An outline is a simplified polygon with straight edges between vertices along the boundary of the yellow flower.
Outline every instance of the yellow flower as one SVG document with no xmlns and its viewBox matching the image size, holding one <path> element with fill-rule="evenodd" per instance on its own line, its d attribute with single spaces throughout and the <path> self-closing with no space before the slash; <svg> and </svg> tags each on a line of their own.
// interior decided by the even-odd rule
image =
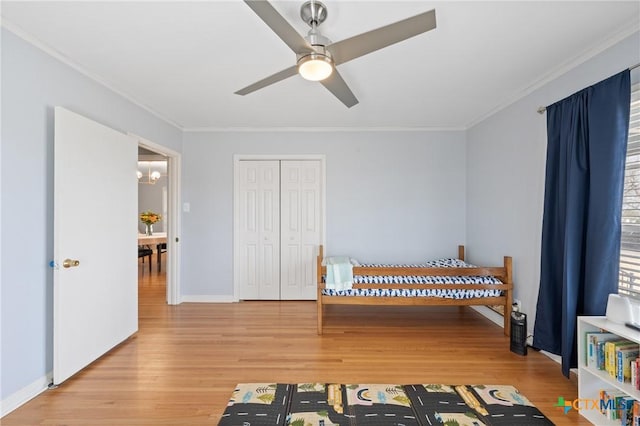
<svg viewBox="0 0 640 426">
<path fill-rule="evenodd" d="M 140 214 L 140 218 L 141 222 L 146 223 L 144 224 L 150 225 L 154 224 L 161 220 L 162 216 L 159 214 L 155 213 L 151 211 L 145 211 L 141 213 Z"/>
</svg>

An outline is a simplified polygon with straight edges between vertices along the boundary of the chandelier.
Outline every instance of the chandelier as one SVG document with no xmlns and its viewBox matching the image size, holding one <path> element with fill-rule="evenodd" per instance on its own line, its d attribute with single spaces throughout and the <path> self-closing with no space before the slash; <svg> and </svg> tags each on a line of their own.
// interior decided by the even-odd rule
<svg viewBox="0 0 640 426">
<path fill-rule="evenodd" d="M 166 172 L 166 161 L 139 161 L 138 164 L 137 176 L 139 184 L 154 184 L 163 176 L 163 172 Z"/>
</svg>

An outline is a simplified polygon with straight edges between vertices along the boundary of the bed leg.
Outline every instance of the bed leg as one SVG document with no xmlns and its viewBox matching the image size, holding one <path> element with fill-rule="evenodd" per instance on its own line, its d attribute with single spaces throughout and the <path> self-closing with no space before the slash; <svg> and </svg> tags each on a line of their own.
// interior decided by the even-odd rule
<svg viewBox="0 0 640 426">
<path fill-rule="evenodd" d="M 320 295 L 317 304 L 317 334 L 322 336 L 323 332 L 323 306 L 321 301 L 321 297 Z"/>
<path fill-rule="evenodd" d="M 508 256 L 504 256 L 504 263 L 506 274 L 505 280 L 509 287 L 505 292 L 504 322 L 504 333 L 506 336 L 510 336 L 510 321 L 512 308 L 513 298 L 513 289 L 512 266 L 512 258 Z"/>
<path fill-rule="evenodd" d="M 322 244 L 319 247 L 319 252 L 317 258 L 316 270 L 317 286 L 317 334 L 322 336 L 323 330 L 323 318 L 322 291 L 323 287 L 322 278 L 322 261 L 324 257 L 323 248 Z"/>
<path fill-rule="evenodd" d="M 511 310 L 511 306 L 510 302 L 505 304 L 504 313 L 504 333 L 506 336 L 510 336 L 510 324 Z"/>
</svg>

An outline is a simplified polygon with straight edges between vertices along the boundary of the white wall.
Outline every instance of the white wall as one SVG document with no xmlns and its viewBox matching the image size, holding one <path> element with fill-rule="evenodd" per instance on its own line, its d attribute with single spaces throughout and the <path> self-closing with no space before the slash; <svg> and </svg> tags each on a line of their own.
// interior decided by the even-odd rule
<svg viewBox="0 0 640 426">
<path fill-rule="evenodd" d="M 52 368 L 52 272 L 48 265 L 53 253 L 53 216 L 53 107 L 59 105 L 120 131 L 134 133 L 179 152 L 181 148 L 182 132 L 149 113 L 3 29 L 1 37 L 2 83 L 1 206 L 1 244 L 0 257 L 1 329 L 0 353 L 1 363 L 0 396 L 5 410 L 8 398 L 15 403 L 14 395 L 37 391 Z M 97 226 L 108 224 L 107 216 Z"/>
<path fill-rule="evenodd" d="M 182 215 L 182 295 L 232 296 L 233 292 L 232 272 L 233 268 L 233 154 L 326 154 L 327 233 L 326 233 L 327 254 L 347 254 L 369 262 L 416 262 L 443 256 L 457 255 L 457 245 L 465 243 L 465 137 L 462 131 L 438 132 L 331 132 L 319 131 L 299 132 L 274 131 L 270 132 L 229 132 L 185 133 L 183 148 L 183 202 L 190 203 L 191 212 Z"/>
<path fill-rule="evenodd" d="M 529 314 L 528 327 L 532 333 L 535 318 L 540 272 L 540 253 L 546 154 L 546 116 L 536 113 L 537 107 L 549 105 L 587 87 L 640 62 L 640 33 L 635 33 L 581 65 L 541 87 L 525 97 L 468 130 L 467 135 L 467 210 L 466 214 L 467 232 L 466 238 L 471 261 L 481 264 L 500 262 L 504 254 L 513 256 L 514 269 L 515 297 L 522 300 L 524 313 Z"/>
</svg>

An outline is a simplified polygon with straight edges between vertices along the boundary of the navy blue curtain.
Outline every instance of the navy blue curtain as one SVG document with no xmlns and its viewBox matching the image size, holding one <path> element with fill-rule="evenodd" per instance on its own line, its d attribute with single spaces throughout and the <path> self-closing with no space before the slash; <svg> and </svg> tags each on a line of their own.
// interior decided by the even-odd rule
<svg viewBox="0 0 640 426">
<path fill-rule="evenodd" d="M 569 370 L 577 365 L 576 336 L 577 315 L 605 315 L 608 294 L 617 293 L 621 226 L 621 215 L 625 160 L 630 114 L 630 72 L 626 70 L 547 107 L 547 155 L 541 257 L 541 273 L 533 342 L 534 347 L 562 356 L 562 373 L 569 378 Z"/>
</svg>

